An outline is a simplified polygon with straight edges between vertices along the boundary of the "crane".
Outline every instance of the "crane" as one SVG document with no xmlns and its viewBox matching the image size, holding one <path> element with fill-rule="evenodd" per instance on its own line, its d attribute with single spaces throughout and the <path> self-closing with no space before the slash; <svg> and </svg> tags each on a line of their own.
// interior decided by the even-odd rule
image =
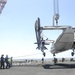
<svg viewBox="0 0 75 75">
<path fill-rule="evenodd" d="M 3 7 L 4 9 L 6 2 L 7 4 L 7 0 L 0 0 L 0 14 L 2 13 Z"/>
</svg>

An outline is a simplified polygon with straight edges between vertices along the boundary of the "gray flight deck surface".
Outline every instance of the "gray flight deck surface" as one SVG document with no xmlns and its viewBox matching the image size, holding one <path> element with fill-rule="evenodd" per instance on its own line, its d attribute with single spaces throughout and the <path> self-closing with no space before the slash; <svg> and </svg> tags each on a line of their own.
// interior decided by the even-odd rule
<svg viewBox="0 0 75 75">
<path fill-rule="evenodd" d="M 75 63 L 69 63 L 71 64 L 67 63 L 59 63 L 55 65 L 51 64 L 35 65 L 31 65 L 23 66 L 14 66 L 9 69 L 0 69 L 0 75 L 74 75 L 75 73 Z"/>
</svg>

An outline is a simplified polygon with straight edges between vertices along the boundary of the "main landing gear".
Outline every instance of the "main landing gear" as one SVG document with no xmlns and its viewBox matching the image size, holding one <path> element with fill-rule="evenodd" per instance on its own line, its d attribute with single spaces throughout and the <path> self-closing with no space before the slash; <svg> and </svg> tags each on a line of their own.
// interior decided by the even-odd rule
<svg viewBox="0 0 75 75">
<path fill-rule="evenodd" d="M 53 62 L 54 62 L 55 65 L 57 62 L 57 58 L 55 58 L 55 54 L 53 54 L 54 58 Z"/>
<path fill-rule="evenodd" d="M 72 53 L 71 51 L 71 56 L 74 56 L 75 52 L 75 50 L 74 48 Z"/>
<path fill-rule="evenodd" d="M 71 55 L 74 56 L 74 52 L 72 52 Z"/>
</svg>

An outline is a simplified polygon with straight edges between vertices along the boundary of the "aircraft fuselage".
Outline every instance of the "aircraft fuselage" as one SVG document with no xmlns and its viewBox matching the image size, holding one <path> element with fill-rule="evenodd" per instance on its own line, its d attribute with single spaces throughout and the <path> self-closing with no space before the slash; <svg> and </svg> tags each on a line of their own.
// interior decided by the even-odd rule
<svg viewBox="0 0 75 75">
<path fill-rule="evenodd" d="M 68 27 L 64 30 L 63 31 L 61 35 L 60 35 L 56 41 L 52 46 L 51 49 L 51 53 L 53 54 L 65 51 L 71 49 L 73 45 L 74 39 L 74 32 L 72 28 L 73 27 Z"/>
</svg>

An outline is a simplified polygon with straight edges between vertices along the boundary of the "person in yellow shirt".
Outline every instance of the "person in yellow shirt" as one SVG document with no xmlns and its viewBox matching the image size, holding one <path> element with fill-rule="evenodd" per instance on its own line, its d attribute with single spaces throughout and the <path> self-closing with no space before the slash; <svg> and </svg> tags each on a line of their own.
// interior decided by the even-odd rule
<svg viewBox="0 0 75 75">
<path fill-rule="evenodd" d="M 14 57 L 11 57 L 9 63 L 10 61 L 10 67 L 12 67 L 12 60 L 13 62 L 12 58 Z"/>
</svg>

